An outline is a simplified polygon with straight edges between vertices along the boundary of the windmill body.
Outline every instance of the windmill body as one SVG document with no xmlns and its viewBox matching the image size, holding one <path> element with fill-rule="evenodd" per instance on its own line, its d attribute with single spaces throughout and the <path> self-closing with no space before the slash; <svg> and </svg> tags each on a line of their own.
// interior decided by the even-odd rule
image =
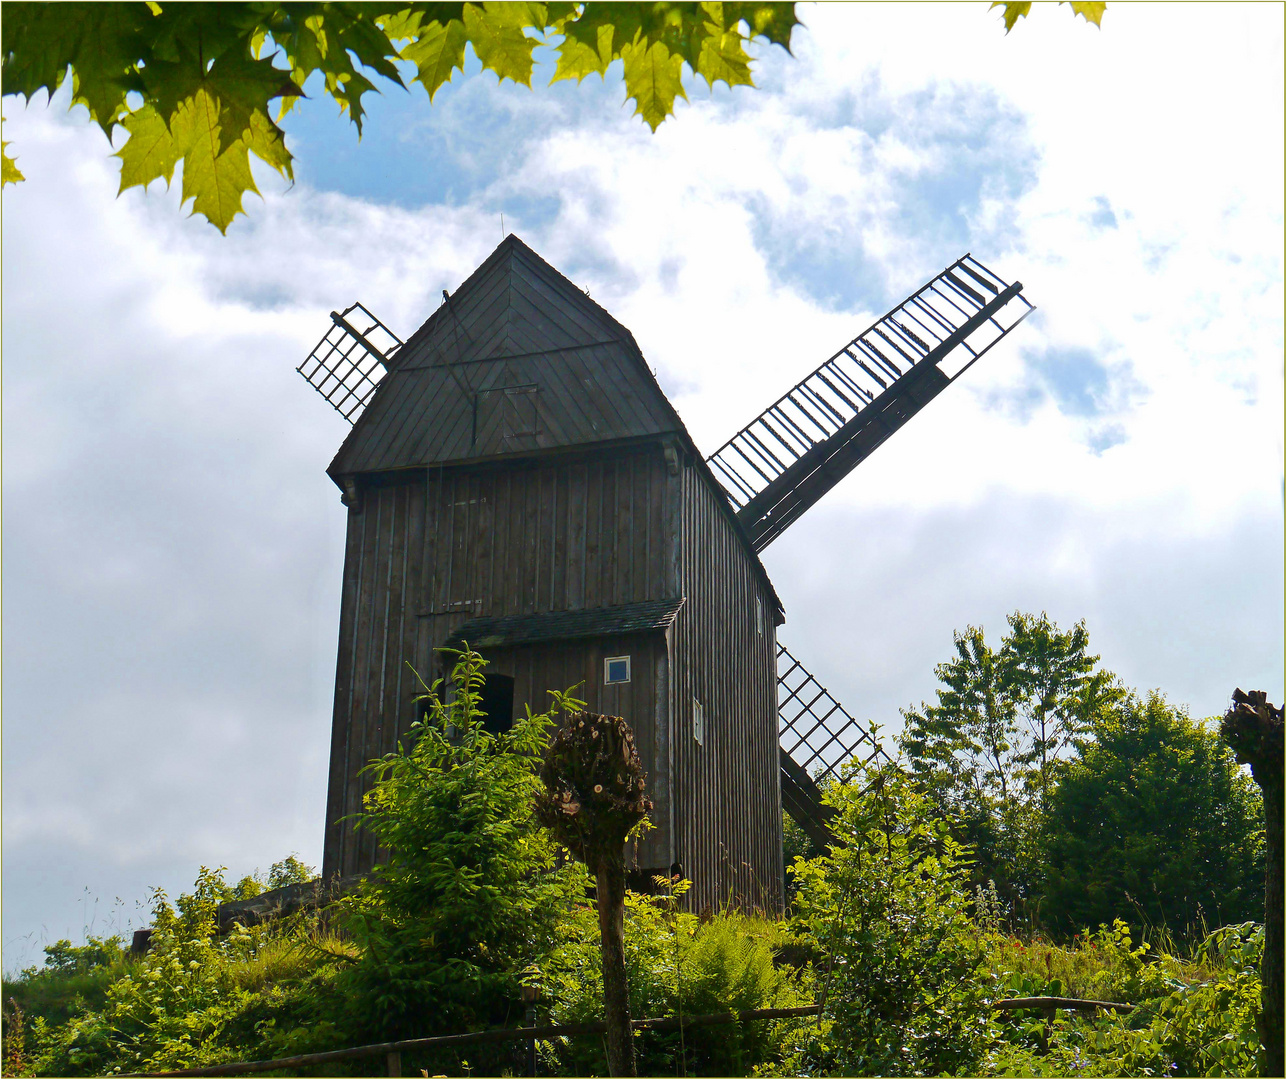
<svg viewBox="0 0 1287 1080">
<path fill-rule="evenodd" d="M 802 383 L 705 461 L 653 377 L 630 332 L 514 236 L 509 236 L 404 344 L 359 305 L 333 317 L 334 327 L 300 371 L 355 425 L 328 469 L 348 508 L 323 875 L 366 872 L 383 855 L 353 821 L 369 781 L 359 770 L 394 747 L 417 717 L 415 669 L 427 682 L 444 674 L 444 649 L 467 643 L 487 658 L 483 708 L 493 729 L 547 706 L 547 690 L 573 687 L 590 709 L 624 716 L 634 729 L 654 805 L 655 826 L 629 854 L 634 871 L 646 876 L 682 864 L 696 908 L 734 901 L 771 910 L 783 903 L 781 808 L 820 829 L 819 805 L 810 775 L 872 745 L 869 737 L 795 660 L 782 661 L 776 635 L 784 612 L 757 552 L 949 381 L 933 351 L 967 320 L 930 336 L 897 319 L 925 348 L 893 376 L 854 339 L 855 363 L 832 357 L 812 386 Z M 945 356 L 974 333 L 1018 293 L 984 311 L 1008 287 L 978 267 L 978 325 L 941 351 Z M 887 385 L 863 392 L 861 369 L 875 366 Z"/>
</svg>

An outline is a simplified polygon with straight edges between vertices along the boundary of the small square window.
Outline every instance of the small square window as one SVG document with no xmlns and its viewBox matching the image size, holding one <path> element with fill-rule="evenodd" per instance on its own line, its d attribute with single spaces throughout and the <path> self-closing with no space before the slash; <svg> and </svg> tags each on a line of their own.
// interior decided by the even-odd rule
<svg viewBox="0 0 1287 1080">
<path fill-rule="evenodd" d="M 616 684 L 627 683 L 631 681 L 631 665 L 629 656 L 604 658 L 604 684 Z"/>
</svg>

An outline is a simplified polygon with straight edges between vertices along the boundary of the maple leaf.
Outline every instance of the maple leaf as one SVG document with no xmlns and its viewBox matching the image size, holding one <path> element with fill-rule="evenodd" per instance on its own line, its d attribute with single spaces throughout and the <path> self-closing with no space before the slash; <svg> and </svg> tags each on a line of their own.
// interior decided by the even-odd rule
<svg viewBox="0 0 1287 1080">
<path fill-rule="evenodd" d="M 400 52 L 402 56 L 416 65 L 417 71 L 414 81 L 421 83 L 428 93 L 431 102 L 442 85 L 449 81 L 454 70 L 464 71 L 465 51 L 468 38 L 463 22 L 453 19 L 444 24 L 433 22 Z"/>
<path fill-rule="evenodd" d="M 764 2 L 727 2 L 720 4 L 708 3 L 701 5 L 710 13 L 717 7 L 722 18 L 712 20 L 720 23 L 723 29 L 731 29 L 744 22 L 748 28 L 748 37 L 762 36 L 790 53 L 790 39 L 795 26 L 803 25 L 795 18 L 794 5 Z"/>
<path fill-rule="evenodd" d="M 729 31 L 721 30 L 716 24 L 708 24 L 710 32 L 702 44 L 697 71 L 712 89 L 716 81 L 725 81 L 729 86 L 740 85 L 753 85 L 750 67 L 750 59 L 742 48 L 742 35 L 735 30 Z"/>
<path fill-rule="evenodd" d="M 1106 2 L 1073 2 L 1069 0 L 1069 5 L 1074 15 L 1081 15 L 1084 19 L 1097 27 L 1101 27 L 1101 22 L 1106 6 Z"/>
<path fill-rule="evenodd" d="M 525 36 L 523 25 L 544 25 L 544 5 L 489 2 L 481 6 L 465 3 L 463 23 L 470 42 L 483 67 L 494 72 L 503 80 L 508 78 L 521 85 L 529 86 L 533 64 L 532 51 L 541 40 Z M 540 8 L 539 17 L 534 18 L 533 8 Z"/>
<path fill-rule="evenodd" d="M 183 150 L 184 167 L 182 180 L 181 203 L 193 199 L 192 214 L 201 213 L 224 234 L 236 214 L 242 212 L 242 195 L 247 191 L 258 193 L 249 168 L 248 150 L 244 141 L 239 139 L 223 149 L 219 133 L 220 103 L 212 94 L 203 89 L 179 106 L 171 121 L 170 128 L 177 147 Z"/>
<path fill-rule="evenodd" d="M 123 119 L 122 124 L 129 133 L 129 137 L 121 149 L 115 154 L 122 162 L 118 195 L 133 186 L 147 187 L 154 179 L 163 178 L 168 186 L 172 179 L 174 167 L 182 157 L 182 152 L 177 146 L 170 129 L 152 106 L 146 104 Z"/>
<path fill-rule="evenodd" d="M 252 151 L 288 179 L 293 179 L 292 158 L 285 146 L 283 134 L 262 112 L 252 113 L 249 125 L 242 135 L 226 144 L 220 131 L 220 121 L 225 112 L 218 98 L 204 88 L 179 105 L 168 127 L 156 109 L 146 104 L 122 120 L 130 136 L 116 156 L 121 159 L 120 193 L 133 186 L 145 186 L 159 177 L 169 185 L 178 161 L 184 162 L 181 202 L 193 199 L 193 213 L 200 213 L 224 233 L 237 213 L 243 212 L 241 197 L 246 190 L 259 194 L 250 171 L 248 153 Z"/>
<path fill-rule="evenodd" d="M 627 96 L 636 101 L 636 115 L 641 115 L 653 131 L 673 112 L 673 104 L 676 96 L 687 100 L 681 81 L 683 58 L 670 52 L 665 44 L 659 41 L 649 45 L 644 41 L 622 48 Z"/>
<path fill-rule="evenodd" d="M 611 24 L 599 26 L 596 31 L 597 40 L 593 47 L 567 35 L 558 50 L 558 61 L 551 82 L 572 78 L 579 82 L 589 74 L 598 74 L 602 77 L 614 59 L 613 47 L 614 28 Z"/>
<path fill-rule="evenodd" d="M 284 133 L 262 113 L 254 113 L 251 117 L 251 124 L 243 139 L 248 149 L 288 180 L 293 181 L 293 157 L 285 146 Z"/>
<path fill-rule="evenodd" d="M 993 0 L 989 8 L 1002 7 L 1004 23 L 1007 35 L 1020 18 L 1030 15 L 1031 2 L 1007 2 L 1007 0 Z M 1072 0 L 1058 0 L 1061 6 L 1067 2 L 1074 16 L 1079 15 L 1097 27 L 1101 27 L 1101 22 L 1106 6 L 1106 2 L 1072 2 Z"/>
<path fill-rule="evenodd" d="M 5 42 L 3 73 L 6 94 L 20 94 L 28 99 L 42 89 L 51 97 L 63 81 L 70 66 L 73 73 L 73 101 L 86 106 L 92 117 L 109 136 L 130 91 L 142 89 L 129 57 L 142 46 L 135 20 L 117 4 L 71 3 L 61 4 L 7 3 L 4 15 Z"/>
<path fill-rule="evenodd" d="M 989 8 L 1003 7 L 1003 20 L 1007 34 L 1011 31 L 1019 18 L 1027 16 L 1032 6 L 1030 0 L 1024 0 L 1024 2 L 1007 2 L 1007 0 L 993 0 Z"/>
<path fill-rule="evenodd" d="M 6 152 L 9 141 L 0 141 L 0 187 L 4 184 L 21 182 L 26 178 L 17 167 L 14 159 Z"/>
</svg>

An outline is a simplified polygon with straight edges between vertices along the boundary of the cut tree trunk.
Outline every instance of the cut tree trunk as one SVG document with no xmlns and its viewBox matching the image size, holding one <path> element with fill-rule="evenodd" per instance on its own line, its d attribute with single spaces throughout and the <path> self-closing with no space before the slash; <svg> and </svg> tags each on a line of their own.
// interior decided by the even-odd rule
<svg viewBox="0 0 1287 1080">
<path fill-rule="evenodd" d="M 1284 710 L 1269 703 L 1265 691 L 1245 693 L 1236 688 L 1233 695 L 1234 706 L 1222 718 L 1221 735 L 1232 748 L 1239 763 L 1249 764 L 1264 801 L 1266 840 L 1265 936 L 1262 963 L 1262 994 L 1257 1026 L 1261 1042 L 1258 1066 L 1261 1077 L 1284 1077 L 1284 801 Z"/>
<path fill-rule="evenodd" d="M 610 855 L 601 857 L 595 868 L 605 1004 L 606 1037 L 609 1075 L 613 1077 L 636 1077 L 636 1060 L 630 1024 L 624 943 L 625 868 L 623 855 L 618 854 L 615 859 Z"/>
</svg>

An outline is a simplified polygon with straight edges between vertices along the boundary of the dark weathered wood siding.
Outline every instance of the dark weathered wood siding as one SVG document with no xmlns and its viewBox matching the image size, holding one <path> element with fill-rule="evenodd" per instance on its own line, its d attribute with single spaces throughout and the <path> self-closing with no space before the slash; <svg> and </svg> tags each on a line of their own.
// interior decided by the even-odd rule
<svg viewBox="0 0 1287 1080">
<path fill-rule="evenodd" d="M 359 513 L 350 513 L 343 588 L 324 869 L 350 873 L 370 867 L 376 855 L 372 842 L 340 819 L 359 810 L 365 783 L 355 776 L 364 763 L 391 750 L 414 718 L 415 681 L 406 660 L 429 678 L 441 662 L 433 652 L 465 621 L 478 615 L 506 615 L 600 607 L 678 596 L 671 540 L 673 520 L 666 489 L 671 482 L 659 443 L 491 468 L 436 468 L 363 488 Z M 532 708 L 544 708 L 547 689 L 569 685 L 557 679 L 540 688 Z M 624 714 L 640 731 L 654 720 Z"/>
<path fill-rule="evenodd" d="M 649 794 L 655 805 L 651 816 L 656 828 L 645 833 L 638 845 L 632 845 L 628 856 L 636 868 L 665 873 L 673 861 L 670 810 L 672 799 L 670 762 L 669 661 L 667 634 L 656 633 L 614 636 L 596 641 L 514 647 L 510 649 L 482 650 L 491 670 L 515 678 L 515 717 L 523 715 L 525 703 L 530 703 L 533 713 L 548 707 L 550 688 L 574 689 L 574 696 L 585 701 L 590 711 L 626 717 L 635 734 L 636 745 L 647 776 Z M 625 655 L 631 658 L 631 682 L 623 684 L 604 685 L 604 658 Z"/>
<path fill-rule="evenodd" d="M 673 708 L 674 827 L 679 856 L 694 887 L 689 894 L 693 908 L 717 907 L 729 902 L 776 911 L 784 902 L 778 750 L 775 623 L 776 601 L 710 483 L 691 460 L 683 469 L 675 506 L 680 541 L 675 550 L 679 586 L 686 598 L 673 627 Z M 705 732 L 701 746 L 694 736 L 694 700 L 701 702 Z"/>
<path fill-rule="evenodd" d="M 545 708 L 545 691 L 584 679 L 590 705 L 627 716 L 651 762 L 657 823 L 640 861 L 662 867 L 678 856 L 694 883 L 689 902 L 699 908 L 732 901 L 773 908 L 782 904 L 782 871 L 774 632 L 779 606 L 765 572 L 628 330 L 566 278 L 511 235 L 392 357 L 387 375 L 331 464 L 329 474 L 357 500 L 350 515 L 343 590 L 323 873 L 367 870 L 378 856 L 371 840 L 344 818 L 361 810 L 363 765 L 392 749 L 414 718 L 415 681 L 406 661 L 429 678 L 440 670 L 434 652 L 469 618 L 590 609 L 655 600 L 688 598 L 668 632 L 639 641 L 641 676 L 627 691 L 602 687 L 601 660 L 611 642 L 514 649 L 494 661 L 513 666 L 519 707 Z M 704 746 L 693 740 L 693 699 L 703 706 L 708 731 Z"/>
</svg>

